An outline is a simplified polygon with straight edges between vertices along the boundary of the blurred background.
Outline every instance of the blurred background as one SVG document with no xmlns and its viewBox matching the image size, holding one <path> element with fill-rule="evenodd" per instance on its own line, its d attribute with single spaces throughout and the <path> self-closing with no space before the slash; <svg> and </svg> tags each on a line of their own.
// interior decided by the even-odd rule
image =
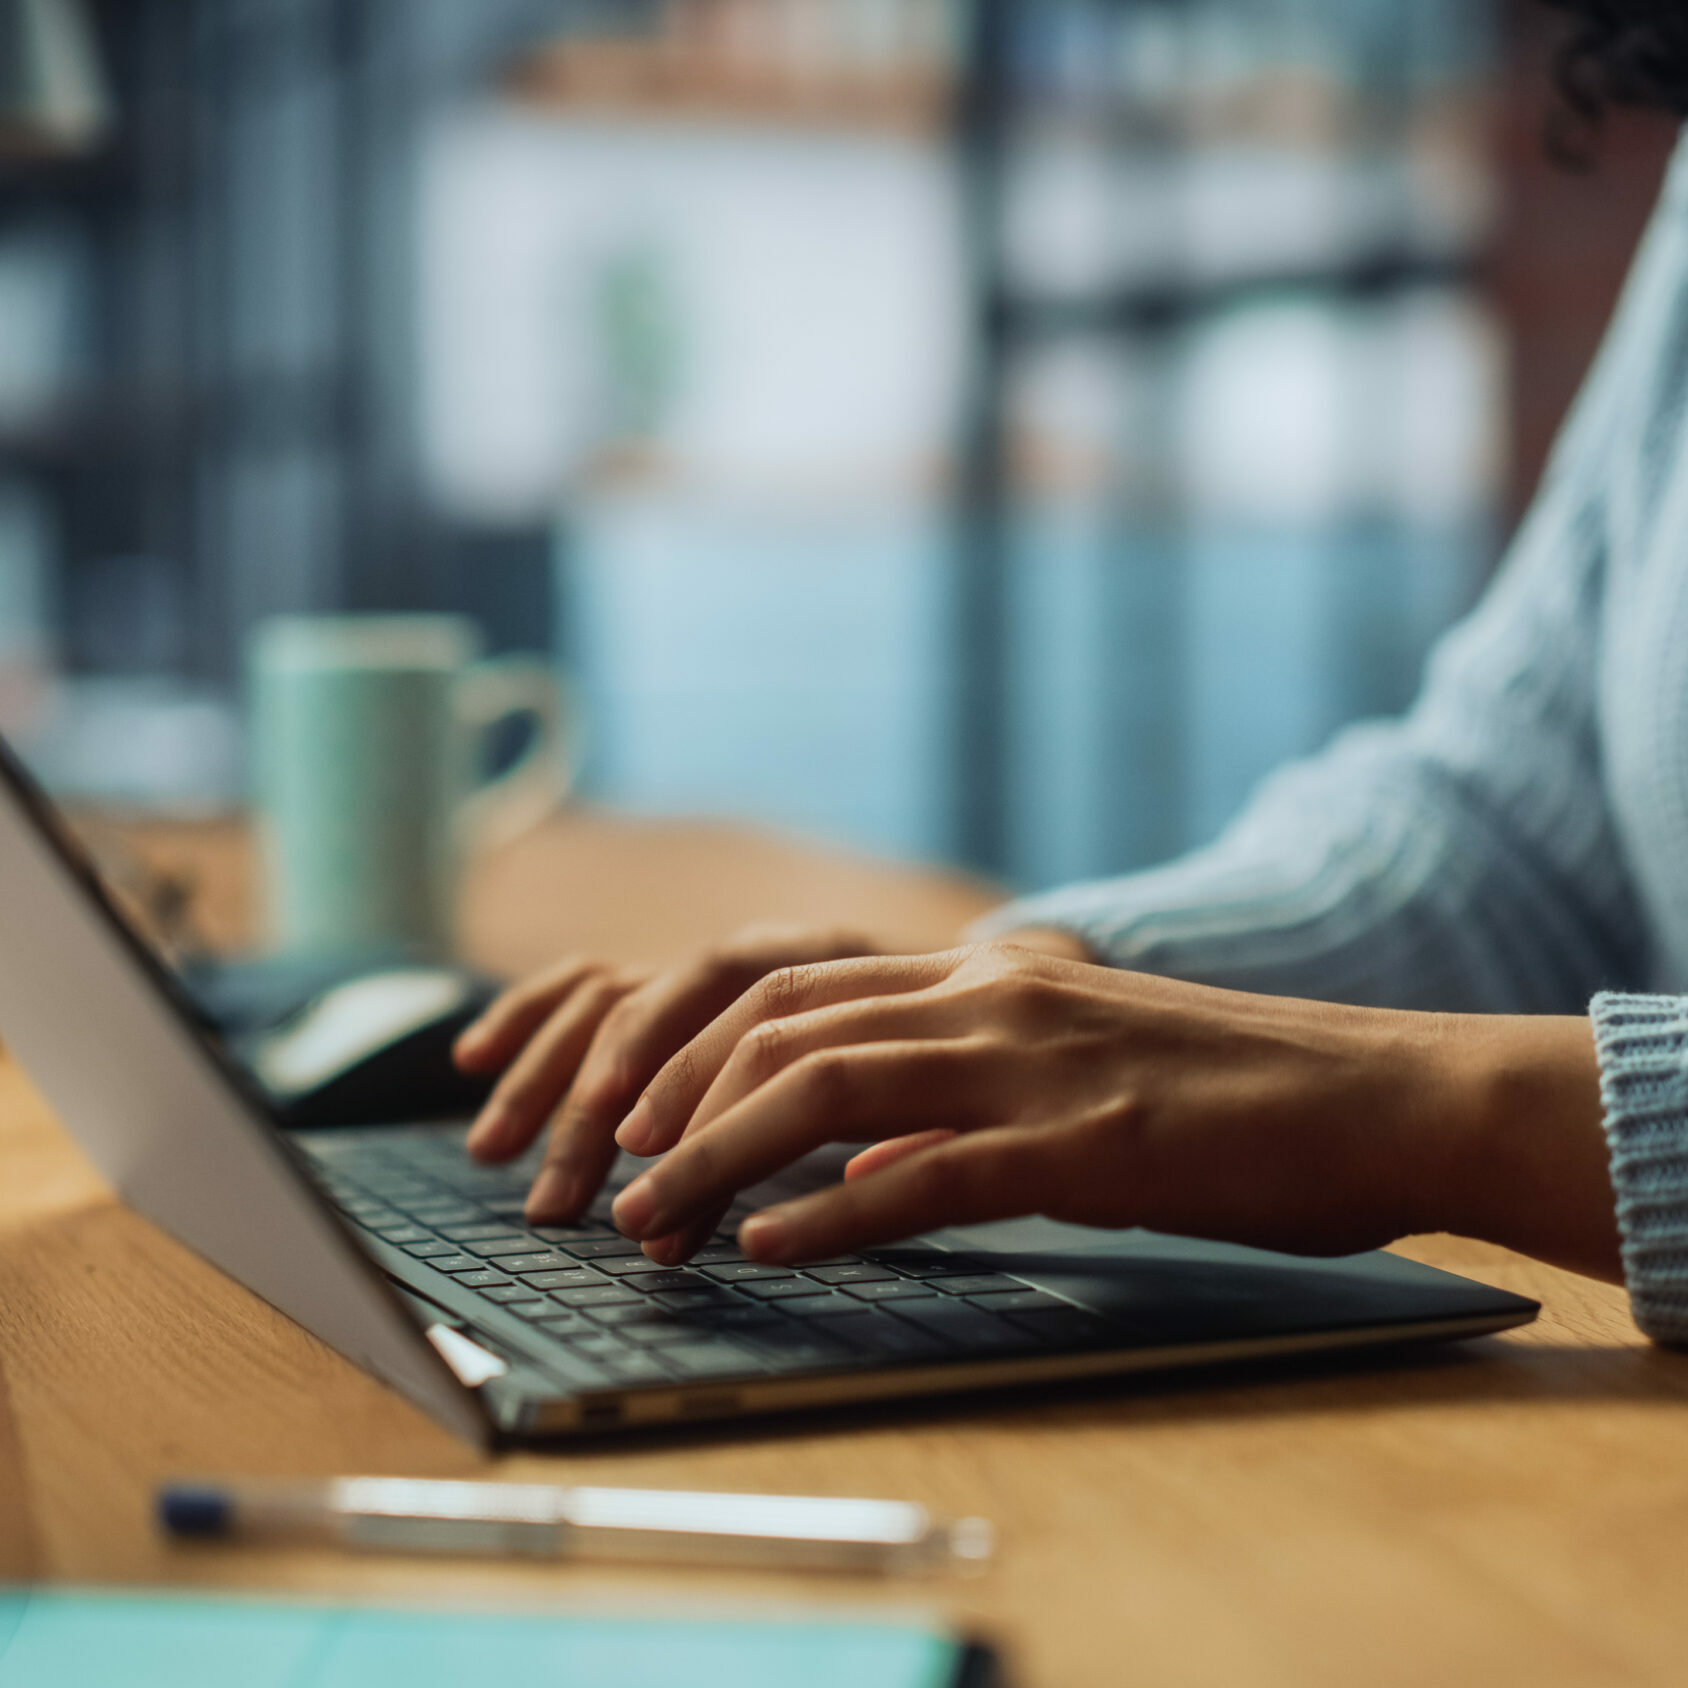
<svg viewBox="0 0 1688 1688">
<path fill-rule="evenodd" d="M 0 723 L 63 795 L 161 814 L 218 813 L 243 800 L 242 660 L 250 626 L 277 611 L 445 608 L 477 616 L 495 649 L 549 651 L 575 681 L 586 730 L 585 796 L 635 811 L 740 816 L 890 854 L 966 863 L 1026 886 L 1148 863 L 1212 836 L 1270 767 L 1412 697 L 1427 646 L 1483 587 L 1604 321 L 1672 139 L 1664 122 L 1614 119 L 1593 173 L 1564 173 L 1541 150 L 1554 16 L 1526 0 L 243 0 L 0 0 Z"/>
</svg>

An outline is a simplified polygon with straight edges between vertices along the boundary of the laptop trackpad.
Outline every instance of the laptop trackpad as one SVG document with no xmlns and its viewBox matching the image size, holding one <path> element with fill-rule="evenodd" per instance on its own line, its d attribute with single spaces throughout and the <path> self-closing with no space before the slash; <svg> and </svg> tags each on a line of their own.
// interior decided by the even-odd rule
<svg viewBox="0 0 1688 1688">
<path fill-rule="evenodd" d="M 1372 1253 L 1331 1259 L 1299 1257 L 1136 1230 L 1109 1233 L 1034 1218 L 937 1232 L 933 1238 L 980 1271 L 1007 1273 L 1120 1322 L 1146 1342 L 1185 1342 L 1281 1335 L 1478 1314 L 1504 1298 L 1490 1289 L 1389 1254 Z"/>
</svg>

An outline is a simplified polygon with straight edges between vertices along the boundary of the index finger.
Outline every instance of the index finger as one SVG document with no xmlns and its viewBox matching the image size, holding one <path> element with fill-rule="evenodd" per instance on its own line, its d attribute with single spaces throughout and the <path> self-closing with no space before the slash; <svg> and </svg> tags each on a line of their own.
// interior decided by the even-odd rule
<svg viewBox="0 0 1688 1688">
<path fill-rule="evenodd" d="M 677 1143 L 710 1087 L 742 1039 L 758 1024 L 862 998 L 907 994 L 936 985 L 954 969 L 953 954 L 906 957 L 874 957 L 785 968 L 770 973 L 665 1063 L 617 1132 L 620 1146 L 642 1156 L 657 1153 Z"/>
<path fill-rule="evenodd" d="M 452 1051 L 458 1066 L 473 1072 L 503 1070 L 527 1044 L 561 1001 L 598 969 L 599 964 L 582 957 L 570 957 L 505 988 L 458 1037 Z"/>
</svg>

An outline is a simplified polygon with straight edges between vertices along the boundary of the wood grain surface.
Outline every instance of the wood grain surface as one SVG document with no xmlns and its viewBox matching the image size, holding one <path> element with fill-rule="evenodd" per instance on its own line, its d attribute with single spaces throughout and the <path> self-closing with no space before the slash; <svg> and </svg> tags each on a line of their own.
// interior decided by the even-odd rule
<svg viewBox="0 0 1688 1688">
<path fill-rule="evenodd" d="M 1678 1684 L 1688 1679 L 1688 1357 L 1653 1350 L 1637 1336 L 1619 1292 L 1472 1242 L 1420 1238 L 1404 1251 L 1544 1300 L 1544 1318 L 1523 1332 L 1401 1362 L 1242 1372 L 1198 1381 L 1056 1390 L 481 1460 L 289 1322 L 115 1203 L 14 1067 L 0 1065 L 0 1575 L 488 1602 L 608 1601 L 641 1609 L 779 1599 L 934 1607 L 997 1639 L 1025 1688 L 1447 1684 Z M 1002 1532 L 999 1562 L 982 1577 L 911 1584 L 346 1557 L 292 1549 L 191 1549 L 165 1544 L 148 1521 L 151 1490 L 168 1475 L 352 1473 L 467 1475 L 913 1497 L 946 1512 L 987 1514 Z M 465 941 L 486 961 L 514 968 L 581 945 L 657 960 L 710 940 L 759 913 L 848 921 L 934 943 L 989 901 L 985 888 L 730 831 L 571 817 L 479 872 L 469 900 Z M 178 829 L 146 835 L 140 848 L 201 875 L 221 940 L 249 935 L 248 867 L 237 833 Z"/>
</svg>

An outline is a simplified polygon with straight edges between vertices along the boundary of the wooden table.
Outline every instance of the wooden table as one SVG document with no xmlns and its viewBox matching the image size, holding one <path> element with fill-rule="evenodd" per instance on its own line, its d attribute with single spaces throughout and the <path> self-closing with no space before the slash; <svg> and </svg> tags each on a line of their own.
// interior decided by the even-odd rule
<svg viewBox="0 0 1688 1688">
<path fill-rule="evenodd" d="M 1439 1684 L 1678 1684 L 1688 1679 L 1688 1358 L 1652 1350 L 1636 1335 L 1620 1293 L 1476 1244 L 1425 1238 L 1407 1252 L 1543 1299 L 1548 1311 L 1533 1329 L 1408 1363 L 1098 1390 L 672 1436 L 659 1441 L 482 1461 L 303 1332 L 116 1205 L 13 1068 L 0 1069 L 0 1575 L 98 1583 L 154 1582 L 467 1600 L 611 1599 L 645 1606 L 770 1596 L 932 1604 L 997 1637 L 1027 1688 Z M 1000 1562 L 983 1578 L 887 1588 L 862 1582 L 347 1558 L 302 1550 L 194 1550 L 163 1544 L 148 1525 L 148 1493 L 167 1474 L 479 1473 L 507 1476 L 915 1497 L 945 1512 L 984 1512 L 1001 1527 Z M 759 916 L 846 919 L 934 943 L 990 900 L 982 887 L 726 830 L 581 817 L 567 818 L 481 871 L 469 894 L 467 944 L 484 960 L 518 967 L 576 945 L 661 960 Z M 145 839 L 158 859 L 198 861 L 212 927 L 228 941 L 245 931 L 244 856 L 230 837 L 178 829 Z"/>
</svg>

